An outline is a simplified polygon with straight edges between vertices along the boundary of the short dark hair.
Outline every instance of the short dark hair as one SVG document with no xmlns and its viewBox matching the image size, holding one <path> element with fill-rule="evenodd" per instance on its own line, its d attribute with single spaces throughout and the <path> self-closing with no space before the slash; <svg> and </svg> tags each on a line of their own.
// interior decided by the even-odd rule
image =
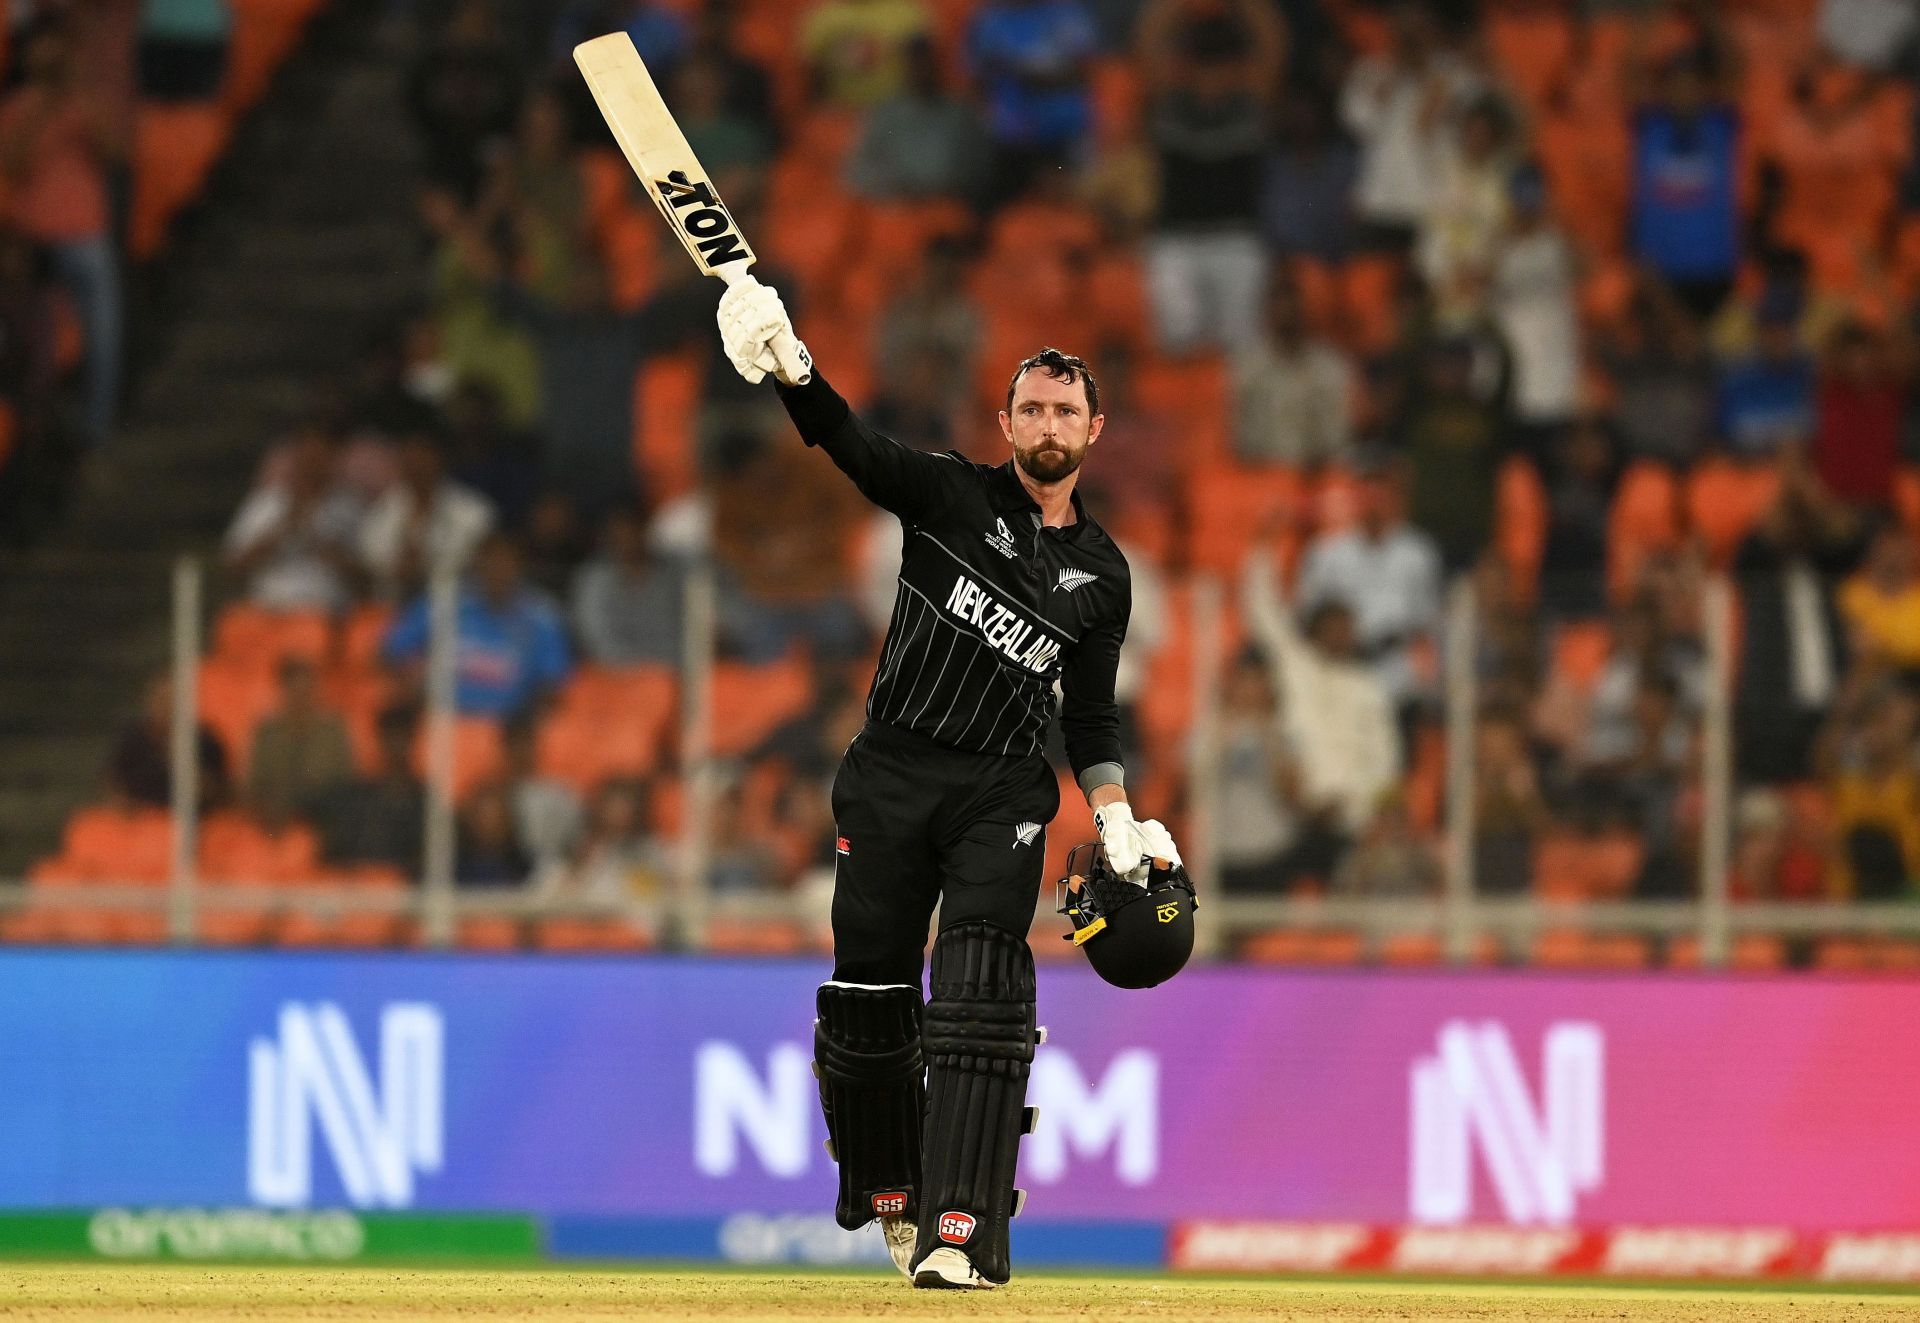
<svg viewBox="0 0 1920 1323">
<path fill-rule="evenodd" d="M 1089 416 L 1099 415 L 1098 389 L 1094 376 L 1085 360 L 1052 347 L 1047 347 L 1021 361 L 1014 371 L 1009 381 L 1006 394 L 1006 408 L 1011 411 L 1018 381 L 1025 372 L 1031 369 L 1042 369 L 1051 377 L 1071 384 L 1078 380 L 1083 381 L 1087 399 Z"/>
</svg>

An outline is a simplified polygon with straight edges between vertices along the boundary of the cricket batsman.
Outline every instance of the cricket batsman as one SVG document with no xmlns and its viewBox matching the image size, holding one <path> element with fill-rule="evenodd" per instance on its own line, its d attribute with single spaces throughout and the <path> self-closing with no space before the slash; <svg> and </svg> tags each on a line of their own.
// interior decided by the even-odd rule
<svg viewBox="0 0 1920 1323">
<path fill-rule="evenodd" d="M 1079 470 L 1103 428 L 1096 382 L 1084 361 L 1049 347 L 1014 368 L 999 421 L 1012 457 L 996 467 L 909 449 L 869 429 L 821 375 L 785 372 L 772 344 L 794 330 L 777 291 L 748 276 L 731 285 L 719 302 L 718 326 L 729 361 L 751 383 L 770 375 L 804 443 L 821 448 L 867 497 L 903 521 L 903 554 L 895 604 L 866 705 L 866 723 L 844 754 L 831 791 L 838 852 L 832 911 L 835 972 L 817 991 L 816 1070 L 839 1180 L 836 1220 L 851 1231 L 878 1217 L 894 1261 L 918 1288 L 982 1288 L 1006 1283 L 1010 1274 L 1008 1224 L 1022 1196 L 1014 1187 L 1017 1145 L 1034 1120 L 1024 1095 L 1037 1040 L 1034 963 L 1027 942 L 1042 882 L 1045 828 L 1059 808 L 1059 785 L 1041 750 L 1060 687 L 1065 750 L 1095 818 L 1106 866 L 1145 890 L 1150 865 L 1179 867 L 1179 853 L 1163 825 L 1133 818 L 1124 784 L 1114 676 L 1131 609 L 1128 563 L 1075 492 Z M 928 997 L 921 996 L 922 960 L 935 903 L 940 909 Z M 784 361 L 812 365 L 803 347 Z"/>
</svg>

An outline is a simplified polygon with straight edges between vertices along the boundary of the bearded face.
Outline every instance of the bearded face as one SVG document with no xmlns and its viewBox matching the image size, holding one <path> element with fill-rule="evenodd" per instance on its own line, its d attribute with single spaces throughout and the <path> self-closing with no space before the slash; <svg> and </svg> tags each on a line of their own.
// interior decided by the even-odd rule
<svg viewBox="0 0 1920 1323">
<path fill-rule="evenodd" d="M 1016 384 L 1011 409 L 1000 412 L 1001 426 L 1012 448 L 1016 464 L 1035 481 L 1043 483 L 1056 483 L 1077 471 L 1104 423 L 1103 416 L 1090 416 L 1083 379 L 1068 382 L 1037 367 L 1024 372 Z"/>
</svg>

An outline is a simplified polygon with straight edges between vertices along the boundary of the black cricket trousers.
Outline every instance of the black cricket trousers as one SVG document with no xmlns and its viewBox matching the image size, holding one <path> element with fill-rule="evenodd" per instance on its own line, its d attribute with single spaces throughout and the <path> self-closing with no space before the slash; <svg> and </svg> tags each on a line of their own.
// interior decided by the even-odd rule
<svg viewBox="0 0 1920 1323">
<path fill-rule="evenodd" d="M 920 985 L 930 919 L 938 901 L 943 927 L 965 921 L 988 921 L 1024 938 L 1033 921 L 1043 871 L 1046 827 L 1059 809 L 1060 790 L 1054 771 L 1042 755 L 1006 756 L 953 750 L 900 727 L 869 721 L 850 745 L 835 775 L 831 799 L 838 837 L 832 912 L 837 982 Z"/>
</svg>

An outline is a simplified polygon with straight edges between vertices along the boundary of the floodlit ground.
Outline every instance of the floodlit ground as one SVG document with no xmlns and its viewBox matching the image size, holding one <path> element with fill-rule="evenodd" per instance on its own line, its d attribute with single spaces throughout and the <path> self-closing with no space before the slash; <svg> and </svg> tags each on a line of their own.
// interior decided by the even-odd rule
<svg viewBox="0 0 1920 1323">
<path fill-rule="evenodd" d="M 1920 1296 L 1741 1290 L 1299 1282 L 1151 1277 L 1095 1278 L 1030 1277 L 992 1294 L 915 1292 L 901 1279 L 857 1275 L 556 1270 L 490 1271 L 83 1266 L 0 1265 L 0 1319 L 127 1320 L 508 1318 L 528 1320 L 868 1320 L 879 1315 L 1122 1323 L 1132 1320 L 1284 1320 L 1294 1323 L 1400 1320 L 1738 1320 L 1742 1323 L 1897 1320 L 1920 1323 Z"/>
</svg>

